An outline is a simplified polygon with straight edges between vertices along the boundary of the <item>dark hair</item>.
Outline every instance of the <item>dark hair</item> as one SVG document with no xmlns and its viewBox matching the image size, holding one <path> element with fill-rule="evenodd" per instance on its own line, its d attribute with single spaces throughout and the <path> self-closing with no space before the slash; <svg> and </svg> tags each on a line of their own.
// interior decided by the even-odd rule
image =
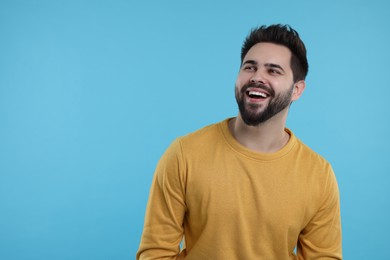
<svg viewBox="0 0 390 260">
<path fill-rule="evenodd" d="M 305 79 L 308 72 L 308 63 L 306 55 L 306 49 L 304 44 L 300 38 L 298 32 L 296 31 L 288 25 L 275 24 L 277 25 L 263 26 L 252 29 L 250 33 L 245 40 L 242 47 L 241 52 L 241 65 L 245 56 L 250 49 L 252 47 L 256 44 L 262 42 L 266 42 L 273 43 L 285 46 L 291 51 L 292 55 L 290 63 L 293 73 L 294 82 Z"/>
</svg>

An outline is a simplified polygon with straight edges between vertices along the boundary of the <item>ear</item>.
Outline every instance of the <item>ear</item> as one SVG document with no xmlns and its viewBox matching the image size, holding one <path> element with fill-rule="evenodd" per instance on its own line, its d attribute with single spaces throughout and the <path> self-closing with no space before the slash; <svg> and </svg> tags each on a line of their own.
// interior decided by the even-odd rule
<svg viewBox="0 0 390 260">
<path fill-rule="evenodd" d="M 292 101 L 294 101 L 298 100 L 303 93 L 305 88 L 306 84 L 304 80 L 302 80 L 295 82 L 293 86 Z"/>
</svg>

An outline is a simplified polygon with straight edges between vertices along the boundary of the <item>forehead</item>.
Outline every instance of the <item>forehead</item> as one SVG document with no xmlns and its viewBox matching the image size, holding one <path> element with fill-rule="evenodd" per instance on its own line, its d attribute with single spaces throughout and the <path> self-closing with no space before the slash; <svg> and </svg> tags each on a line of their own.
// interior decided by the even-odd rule
<svg viewBox="0 0 390 260">
<path fill-rule="evenodd" d="M 291 52 L 286 46 L 280 45 L 272 43 L 262 42 L 263 43 L 258 43 L 251 47 L 251 48 L 245 56 L 243 62 L 243 63 L 248 60 L 253 60 L 260 64 L 264 64 L 269 63 L 277 64 L 281 66 L 286 69 L 290 68 Z"/>
</svg>

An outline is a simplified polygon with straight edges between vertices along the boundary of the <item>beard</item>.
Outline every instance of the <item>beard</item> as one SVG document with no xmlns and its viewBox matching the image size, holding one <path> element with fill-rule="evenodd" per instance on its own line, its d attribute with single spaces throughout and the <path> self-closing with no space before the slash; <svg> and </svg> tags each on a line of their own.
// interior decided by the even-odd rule
<svg viewBox="0 0 390 260">
<path fill-rule="evenodd" d="M 237 103 L 239 108 L 240 114 L 243 120 L 247 125 L 252 126 L 256 126 L 266 121 L 274 116 L 283 110 L 291 104 L 292 100 L 293 86 L 289 89 L 281 93 L 275 94 L 275 92 L 272 88 L 259 84 L 252 83 L 246 85 L 239 91 L 235 88 L 235 95 Z M 249 104 L 245 102 L 246 93 L 248 88 L 258 88 L 267 91 L 270 95 L 268 98 L 270 99 L 268 105 L 259 112 L 259 104 Z"/>
</svg>

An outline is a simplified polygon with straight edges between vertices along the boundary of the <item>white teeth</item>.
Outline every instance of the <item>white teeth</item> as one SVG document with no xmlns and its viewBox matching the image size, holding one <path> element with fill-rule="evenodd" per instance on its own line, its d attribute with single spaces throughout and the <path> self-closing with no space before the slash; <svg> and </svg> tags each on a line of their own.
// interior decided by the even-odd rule
<svg viewBox="0 0 390 260">
<path fill-rule="evenodd" d="M 250 95 L 259 96 L 265 98 L 268 96 L 264 93 L 255 91 L 249 91 L 248 95 L 249 94 Z"/>
</svg>

